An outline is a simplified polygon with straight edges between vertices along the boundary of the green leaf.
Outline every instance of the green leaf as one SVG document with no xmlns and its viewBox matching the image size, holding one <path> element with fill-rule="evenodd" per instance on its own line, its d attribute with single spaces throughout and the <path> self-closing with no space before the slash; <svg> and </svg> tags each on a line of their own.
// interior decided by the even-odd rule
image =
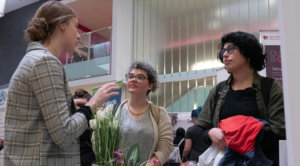
<svg viewBox="0 0 300 166">
<path fill-rule="evenodd" d="M 128 153 L 126 157 L 127 157 L 126 164 L 128 166 L 136 166 L 137 164 L 138 162 L 139 164 L 140 158 L 140 149 L 138 144 L 136 144 L 132 146 Z"/>
</svg>

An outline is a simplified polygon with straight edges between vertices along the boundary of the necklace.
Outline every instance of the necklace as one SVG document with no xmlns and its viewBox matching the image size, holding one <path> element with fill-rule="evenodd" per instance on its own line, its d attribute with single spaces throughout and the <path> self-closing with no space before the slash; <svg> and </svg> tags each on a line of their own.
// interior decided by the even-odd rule
<svg viewBox="0 0 300 166">
<path fill-rule="evenodd" d="M 136 113 L 132 111 L 129 105 L 129 103 L 127 103 L 127 106 L 128 110 L 132 115 L 137 116 L 143 115 L 147 110 L 147 109 L 149 105 L 149 102 L 143 111 L 139 113 Z"/>
</svg>

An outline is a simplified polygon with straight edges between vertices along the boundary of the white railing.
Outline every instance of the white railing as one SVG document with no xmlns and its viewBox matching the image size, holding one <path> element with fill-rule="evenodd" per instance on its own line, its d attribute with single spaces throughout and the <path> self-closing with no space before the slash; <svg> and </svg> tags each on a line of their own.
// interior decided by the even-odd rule
<svg viewBox="0 0 300 166">
<path fill-rule="evenodd" d="M 103 75 L 107 75 L 111 73 L 111 27 L 106 27 L 101 29 L 81 34 L 81 38 L 79 42 L 78 46 L 73 53 L 66 53 L 63 58 L 61 58 L 62 63 L 64 64 L 68 80 L 76 80 L 91 77 L 99 76 Z"/>
</svg>

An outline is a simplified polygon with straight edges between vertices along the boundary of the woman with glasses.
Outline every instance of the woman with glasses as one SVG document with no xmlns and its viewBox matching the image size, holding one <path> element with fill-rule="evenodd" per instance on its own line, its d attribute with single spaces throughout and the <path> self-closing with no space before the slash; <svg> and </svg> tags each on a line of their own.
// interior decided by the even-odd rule
<svg viewBox="0 0 300 166">
<path fill-rule="evenodd" d="M 266 56 L 263 52 L 262 46 L 255 37 L 251 34 L 243 32 L 234 32 L 224 35 L 221 40 L 220 49 L 218 58 L 224 63 L 226 69 L 230 75 L 227 81 L 222 82 L 211 90 L 198 119 L 197 125 L 206 129 L 203 135 L 206 141 L 211 143 L 216 146 L 221 150 L 225 150 L 227 145 L 224 139 L 224 132 L 218 127 L 221 120 L 238 115 L 251 116 L 257 119 L 265 120 L 269 125 L 269 126 L 264 133 L 263 139 L 260 145 L 265 156 L 269 159 L 273 161 L 273 165 L 278 165 L 279 154 L 278 141 L 285 138 L 285 124 L 284 113 L 283 94 L 281 85 L 272 79 L 263 77 L 258 74 L 258 71 L 262 70 L 265 66 Z"/>
<path fill-rule="evenodd" d="M 122 123 L 121 124 L 121 134 L 120 149 L 122 149 L 126 155 L 131 147 L 136 143 L 139 145 L 141 153 L 141 159 L 138 165 L 145 163 L 151 166 L 155 164 L 156 166 L 163 165 L 169 158 L 169 156 L 173 149 L 172 138 L 172 127 L 170 119 L 165 109 L 154 104 L 148 101 L 147 97 L 150 92 L 154 92 L 158 88 L 157 74 L 156 70 L 149 63 L 137 61 L 132 63 L 126 76 L 127 84 L 127 89 L 130 95 L 130 97 L 122 103 L 117 111 L 118 114 L 121 114 Z"/>
</svg>

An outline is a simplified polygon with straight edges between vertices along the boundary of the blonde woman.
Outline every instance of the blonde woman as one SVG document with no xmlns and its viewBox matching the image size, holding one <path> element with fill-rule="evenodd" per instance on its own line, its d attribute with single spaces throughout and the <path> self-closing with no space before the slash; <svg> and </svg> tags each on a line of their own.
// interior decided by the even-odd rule
<svg viewBox="0 0 300 166">
<path fill-rule="evenodd" d="M 100 105 L 110 97 L 119 93 L 111 91 L 120 88 L 115 84 L 108 84 L 102 87 L 88 102 L 85 100 L 76 100 L 75 104 L 82 104 L 75 114 L 71 114 L 71 105 L 74 104 L 68 85 L 64 68 L 58 58 L 63 52 L 73 52 L 77 44 L 80 37 L 77 31 L 78 20 L 73 10 L 57 1 L 48 1 L 39 8 L 30 22 L 25 32 L 26 37 L 32 41 L 28 45 L 26 53 L 12 77 L 9 85 L 7 105 L 5 120 L 5 133 L 4 166 L 24 165 L 37 166 L 48 165 L 69 166 L 80 165 L 79 141 L 79 137 L 88 127 L 88 122 L 91 118 L 92 112 L 97 105 Z"/>
</svg>

